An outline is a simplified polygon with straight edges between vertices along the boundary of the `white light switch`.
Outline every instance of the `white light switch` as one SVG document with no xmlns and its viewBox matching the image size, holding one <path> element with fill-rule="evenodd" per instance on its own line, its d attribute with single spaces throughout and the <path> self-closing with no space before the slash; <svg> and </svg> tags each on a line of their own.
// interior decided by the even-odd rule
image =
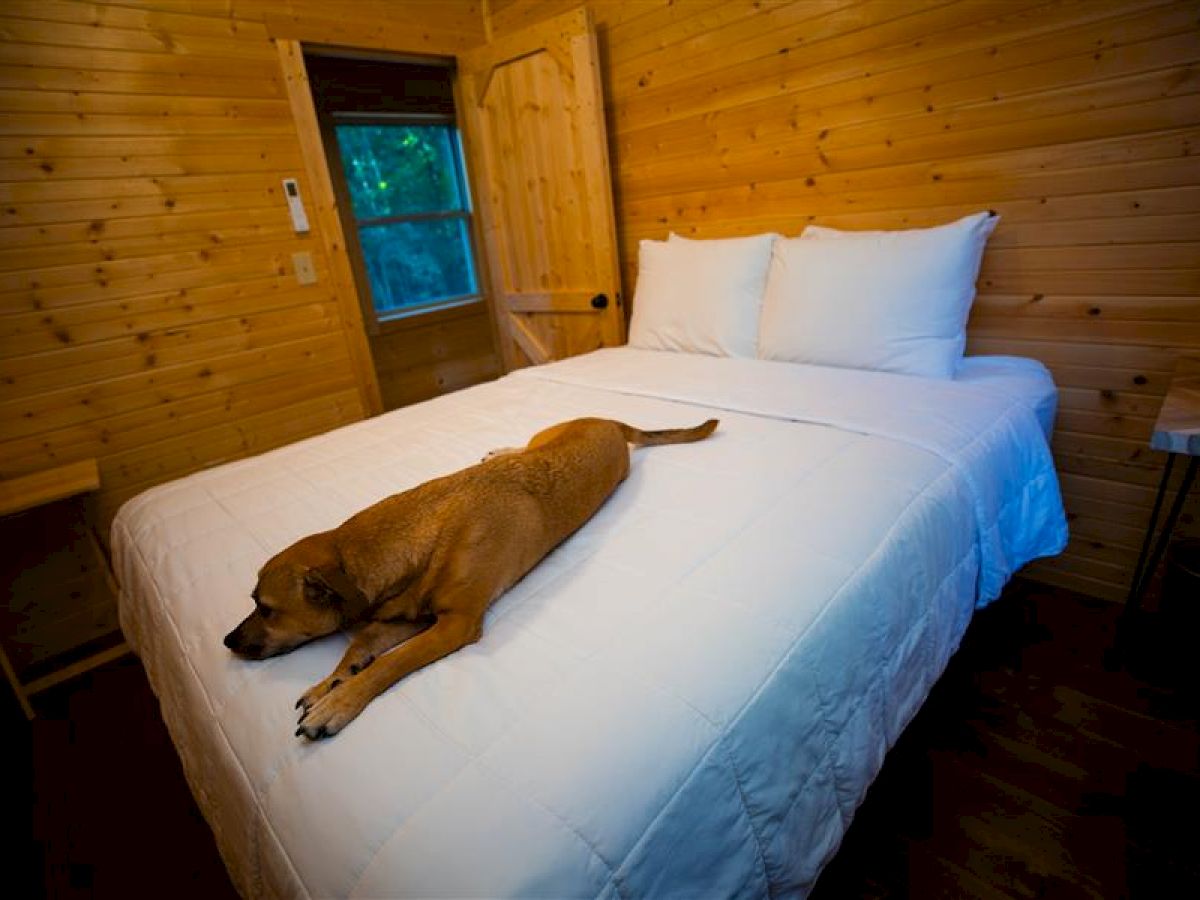
<svg viewBox="0 0 1200 900">
<path fill-rule="evenodd" d="M 310 253 L 306 251 L 292 253 L 293 265 L 298 284 L 305 285 L 316 283 L 317 279 L 312 258 Z"/>
</svg>

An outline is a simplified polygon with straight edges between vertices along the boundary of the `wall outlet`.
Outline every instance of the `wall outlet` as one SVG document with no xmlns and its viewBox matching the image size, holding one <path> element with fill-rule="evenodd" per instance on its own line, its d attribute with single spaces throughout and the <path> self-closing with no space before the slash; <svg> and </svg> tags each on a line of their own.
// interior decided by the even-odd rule
<svg viewBox="0 0 1200 900">
<path fill-rule="evenodd" d="M 293 264 L 297 282 L 302 285 L 307 285 L 316 283 L 317 279 L 311 254 L 306 251 L 292 253 Z"/>
</svg>

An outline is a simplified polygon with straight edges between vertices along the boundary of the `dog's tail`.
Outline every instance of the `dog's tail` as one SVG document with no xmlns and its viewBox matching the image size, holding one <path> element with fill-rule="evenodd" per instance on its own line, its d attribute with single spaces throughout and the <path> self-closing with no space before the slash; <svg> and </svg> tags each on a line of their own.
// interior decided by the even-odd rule
<svg viewBox="0 0 1200 900">
<path fill-rule="evenodd" d="M 717 419 L 711 419 L 698 426 L 691 428 L 644 431 L 622 423 L 616 423 L 620 429 L 626 441 L 637 446 L 652 446 L 692 442 L 698 441 L 706 438 L 715 431 L 719 423 Z"/>
</svg>

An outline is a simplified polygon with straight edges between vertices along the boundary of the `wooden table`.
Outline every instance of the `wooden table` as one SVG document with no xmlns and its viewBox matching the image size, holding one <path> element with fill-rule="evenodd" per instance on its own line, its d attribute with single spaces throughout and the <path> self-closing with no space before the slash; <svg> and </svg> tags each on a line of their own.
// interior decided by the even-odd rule
<svg viewBox="0 0 1200 900">
<path fill-rule="evenodd" d="M 101 483 L 96 459 L 88 459 L 7 480 L 0 480 L 0 516 L 9 516 L 54 502 L 96 490 Z M 15 669 L 2 641 L 0 641 L 0 665 L 26 716 L 32 718 L 33 712 L 30 696 L 129 651 L 124 643 L 92 654 L 86 658 L 59 667 L 47 674 L 27 682 L 22 680 Z M 93 545 L 93 551 L 104 564 L 104 576 L 112 582 L 106 561 L 89 528 L 86 534 Z"/>
<path fill-rule="evenodd" d="M 1126 613 L 1131 616 L 1138 611 L 1148 582 L 1157 568 L 1194 481 L 1200 460 L 1200 356 L 1186 356 L 1180 358 L 1155 424 L 1150 443 L 1152 449 L 1166 451 L 1168 456 L 1126 602 Z M 1158 520 L 1176 459 L 1186 456 L 1190 459 L 1157 542 L 1153 541 Z"/>
</svg>

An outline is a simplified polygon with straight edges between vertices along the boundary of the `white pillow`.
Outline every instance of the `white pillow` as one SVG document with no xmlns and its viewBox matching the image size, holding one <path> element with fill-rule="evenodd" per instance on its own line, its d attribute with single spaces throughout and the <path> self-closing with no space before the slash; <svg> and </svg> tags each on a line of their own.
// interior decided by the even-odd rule
<svg viewBox="0 0 1200 900">
<path fill-rule="evenodd" d="M 799 239 L 780 239 L 775 243 L 761 319 L 758 352 L 761 358 L 878 370 L 951 379 L 965 347 L 965 327 L 986 242 L 999 218 L 985 211 L 935 228 L 894 231 L 847 232 L 810 225 Z"/>
<path fill-rule="evenodd" d="M 775 234 L 764 234 L 751 237 L 711 240 L 692 240 L 676 237 L 669 241 L 641 240 L 639 251 L 639 269 L 630 327 L 629 346 L 741 357 L 755 357 L 759 318 Z"/>
</svg>

